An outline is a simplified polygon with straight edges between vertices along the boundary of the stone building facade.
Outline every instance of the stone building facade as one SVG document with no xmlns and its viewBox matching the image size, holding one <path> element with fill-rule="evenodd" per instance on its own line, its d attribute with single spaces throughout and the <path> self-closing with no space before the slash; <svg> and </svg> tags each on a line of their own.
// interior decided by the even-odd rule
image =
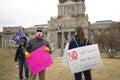
<svg viewBox="0 0 120 80">
<path fill-rule="evenodd" d="M 95 35 L 102 35 L 104 32 L 106 35 L 109 31 L 110 26 L 111 28 L 112 23 L 116 23 L 114 21 L 110 20 L 105 20 L 101 21 L 96 21 L 95 23 L 89 24 L 88 33 L 89 33 L 88 37 L 89 35 L 89 40 L 93 43 L 94 43 Z"/>
<path fill-rule="evenodd" d="M 112 23 L 114 23 L 114 21 L 110 20 L 104 20 L 102 21 L 96 21 L 96 22 L 89 25 L 89 35 L 90 33 L 89 37 L 91 34 L 95 35 L 93 34 L 100 35 L 102 34 L 100 33 L 106 32 L 107 33 L 109 29 L 110 28 Z"/>
<path fill-rule="evenodd" d="M 43 32 L 44 30 L 44 38 L 48 40 L 49 40 L 51 46 L 55 47 L 55 41 L 58 40 L 59 42 L 59 39 L 57 39 L 61 37 L 57 36 L 59 37 L 57 38 L 52 34 L 51 35 L 51 31 L 50 33 L 48 29 L 48 24 L 43 25 L 43 24 L 39 25 L 36 25 L 32 27 L 26 28 L 21 27 L 23 26 L 6 27 L 3 28 L 3 32 L 0 32 L 0 47 L 5 48 L 12 48 L 16 46 L 14 41 L 12 39 L 14 35 L 15 37 L 15 35 L 18 30 L 19 29 L 23 29 L 24 33 L 28 34 L 31 39 L 35 37 L 35 32 L 36 32 L 35 28 L 38 27 L 44 27 L 43 30 L 44 28 Z M 103 33 L 108 33 L 109 31 L 110 26 L 111 28 L 112 23 L 117 23 L 111 20 L 105 20 L 103 21 L 97 21 L 94 23 L 88 25 L 88 35 L 89 41 L 90 39 L 92 43 L 92 39 L 94 41 L 93 39 L 95 38 L 94 35 L 101 35 Z M 54 29 L 52 33 L 53 33 L 56 35 L 56 33 L 60 34 L 61 31 L 66 31 L 63 37 L 64 42 L 68 42 L 69 41 L 71 37 L 68 36 L 73 36 L 75 34 L 74 29 L 75 28 L 71 29 L 68 29 L 70 28 L 66 29 L 62 28 L 59 27 Z M 58 49 L 57 47 L 56 49 Z"/>
<path fill-rule="evenodd" d="M 5 48 L 11 48 L 11 47 L 16 45 L 14 45 L 15 43 L 12 39 L 12 38 L 16 33 L 18 29 L 23 28 L 21 26 L 17 26 L 15 27 L 3 27 L 2 40 L 2 46 L 0 47 Z"/>
<path fill-rule="evenodd" d="M 0 45 L 1 43 L 0 47 L 3 48 L 16 48 L 18 46 L 15 42 L 15 40 L 14 42 L 12 38 L 15 36 L 19 29 L 23 29 L 22 30 L 25 34 L 26 35 L 27 34 L 31 39 L 35 37 L 36 29 L 38 27 L 42 27 L 44 31 L 45 35 L 44 35 L 46 39 L 46 29 L 48 25 L 47 24 L 43 24 L 41 25 L 36 25 L 32 27 L 26 28 L 24 28 L 21 26 L 7 27 L 3 27 L 3 31 L 0 35 Z"/>
<path fill-rule="evenodd" d="M 80 1 L 81 2 L 76 2 L 71 0 L 67 0 L 67 1 L 63 3 L 59 3 L 58 6 L 58 15 L 55 19 L 55 17 L 51 17 L 51 20 L 48 21 L 48 28 L 47 30 L 49 34 L 46 35 L 48 36 L 47 39 L 51 44 L 53 47 L 54 45 L 54 49 L 61 49 L 63 50 L 65 46 L 65 45 L 71 38 L 75 33 L 75 27 L 78 26 L 82 26 L 84 30 L 86 37 L 88 37 L 88 17 L 86 13 L 85 15 L 85 3 Z"/>
</svg>

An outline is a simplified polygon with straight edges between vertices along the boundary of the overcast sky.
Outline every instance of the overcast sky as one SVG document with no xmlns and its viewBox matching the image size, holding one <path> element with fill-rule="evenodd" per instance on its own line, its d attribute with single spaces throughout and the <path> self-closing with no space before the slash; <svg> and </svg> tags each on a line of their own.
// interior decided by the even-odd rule
<svg viewBox="0 0 120 80">
<path fill-rule="evenodd" d="M 47 21 L 51 19 L 49 18 L 52 16 L 57 16 L 58 8 L 57 9 L 58 1 L 60 0 L 0 0 L 0 31 L 2 31 L 2 27 L 5 26 L 5 27 L 10 26 L 18 26 L 29 27 L 33 26 L 37 24 L 47 24 Z M 89 20 L 92 23 L 99 20 L 107 20 L 120 21 L 120 0 L 85 0 L 86 8 L 86 14 L 88 14 Z"/>
</svg>

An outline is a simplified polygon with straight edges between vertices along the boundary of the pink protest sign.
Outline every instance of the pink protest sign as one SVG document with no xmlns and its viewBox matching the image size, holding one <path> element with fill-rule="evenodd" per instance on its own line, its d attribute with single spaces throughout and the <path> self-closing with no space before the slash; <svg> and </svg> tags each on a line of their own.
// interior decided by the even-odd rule
<svg viewBox="0 0 120 80">
<path fill-rule="evenodd" d="M 43 46 L 30 53 L 30 57 L 29 58 L 25 57 L 26 61 L 27 61 L 30 68 L 33 74 L 36 74 L 50 66 L 52 63 L 53 65 L 53 61 L 48 51 L 46 51 L 43 49 L 47 46 Z"/>
</svg>

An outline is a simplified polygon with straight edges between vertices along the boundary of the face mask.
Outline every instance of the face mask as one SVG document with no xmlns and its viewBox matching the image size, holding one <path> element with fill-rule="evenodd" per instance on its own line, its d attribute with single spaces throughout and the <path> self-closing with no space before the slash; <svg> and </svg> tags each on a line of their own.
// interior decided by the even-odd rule
<svg viewBox="0 0 120 80">
<path fill-rule="evenodd" d="M 42 32 L 37 32 L 37 37 L 40 38 L 42 37 Z"/>
</svg>

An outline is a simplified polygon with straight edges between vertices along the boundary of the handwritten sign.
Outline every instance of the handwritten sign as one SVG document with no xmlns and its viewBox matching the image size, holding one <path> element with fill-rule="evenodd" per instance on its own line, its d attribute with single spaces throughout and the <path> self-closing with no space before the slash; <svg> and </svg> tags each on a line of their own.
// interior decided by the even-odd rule
<svg viewBox="0 0 120 80">
<path fill-rule="evenodd" d="M 53 65 L 53 61 L 49 53 L 50 52 L 48 52 L 43 49 L 47 46 L 43 46 L 30 53 L 30 57 L 29 58 L 25 57 L 26 61 L 27 61 L 30 68 L 33 74 L 36 74 L 50 66 L 52 63 Z"/>
<path fill-rule="evenodd" d="M 67 55 L 68 59 L 70 68 L 72 73 L 75 73 L 83 71 L 90 69 L 93 69 L 97 67 L 102 66 L 102 61 L 100 55 L 99 49 L 97 44 L 93 44 L 93 45 L 86 46 L 72 49 L 70 51 L 69 49 Z"/>
<path fill-rule="evenodd" d="M 68 42 L 65 47 L 63 56 L 62 60 L 62 64 L 66 66 L 69 66 L 69 63 L 67 55 L 69 44 Z"/>
</svg>

